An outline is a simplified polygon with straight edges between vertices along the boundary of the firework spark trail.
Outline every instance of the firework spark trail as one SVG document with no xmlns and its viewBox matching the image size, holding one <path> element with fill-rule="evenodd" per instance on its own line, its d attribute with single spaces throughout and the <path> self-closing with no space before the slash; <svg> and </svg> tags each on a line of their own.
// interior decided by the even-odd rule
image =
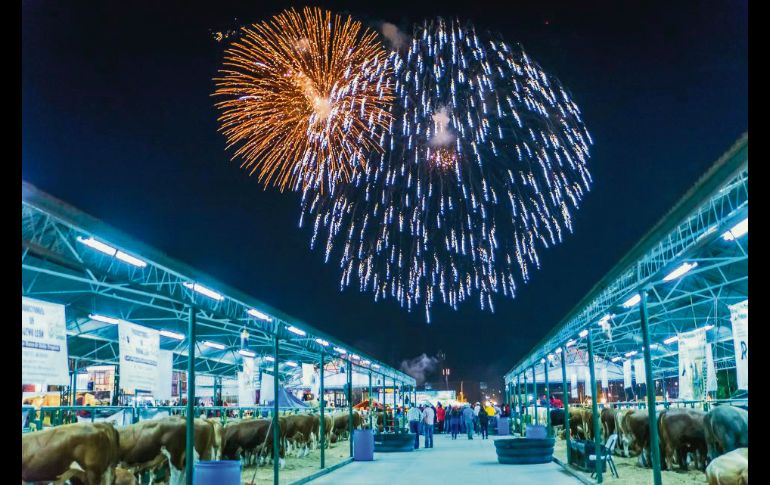
<svg viewBox="0 0 770 485">
<path fill-rule="evenodd" d="M 215 105 L 222 111 L 219 120 L 229 149 L 235 147 L 234 158 L 241 157 L 250 174 L 258 173 L 258 180 L 266 186 L 277 185 L 282 191 L 288 187 L 295 190 L 311 188 L 323 192 L 332 190 L 337 183 L 349 181 L 355 172 L 364 168 L 369 152 L 381 152 L 380 143 L 390 122 L 389 108 L 392 101 L 392 72 L 387 61 L 387 54 L 379 43 L 375 32 L 362 28 L 359 22 L 315 8 L 305 8 L 301 14 L 293 9 L 285 11 L 271 19 L 242 29 L 240 37 L 226 51 L 214 95 L 226 98 Z"/>
<path fill-rule="evenodd" d="M 572 232 L 571 214 L 591 186 L 587 164 L 591 141 L 577 107 L 556 79 L 548 75 L 519 48 L 513 48 L 498 39 L 478 37 L 472 26 L 437 19 L 417 28 L 405 52 L 392 52 L 388 60 L 394 68 L 396 97 L 387 137 L 383 141 L 386 153 L 372 153 L 365 170 L 355 173 L 350 183 L 323 194 L 308 187 L 302 198 L 303 217 L 314 222 L 311 247 L 324 240 L 327 261 L 336 242 L 341 246 L 341 288 L 348 286 L 355 275 L 361 292 L 372 291 L 376 300 L 392 296 L 408 309 L 422 304 L 429 322 L 430 309 L 437 299 L 456 310 L 459 304 L 476 293 L 482 309 L 494 310 L 492 294 L 514 297 L 517 281 L 528 281 L 532 267 L 539 267 L 538 246 L 548 247 L 561 241 L 565 230 Z"/>
</svg>

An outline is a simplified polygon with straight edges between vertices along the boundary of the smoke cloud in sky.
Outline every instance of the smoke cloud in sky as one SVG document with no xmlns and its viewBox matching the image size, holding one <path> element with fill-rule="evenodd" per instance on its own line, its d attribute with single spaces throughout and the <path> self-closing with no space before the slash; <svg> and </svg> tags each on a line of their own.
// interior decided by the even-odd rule
<svg viewBox="0 0 770 485">
<path fill-rule="evenodd" d="M 382 34 L 387 40 L 392 51 L 393 50 L 398 50 L 407 45 L 410 37 L 400 31 L 400 29 L 394 24 L 387 22 L 383 22 L 380 29 Z"/>
<path fill-rule="evenodd" d="M 414 377 L 418 385 L 424 384 L 427 375 L 435 369 L 439 363 L 439 359 L 435 357 L 430 357 L 424 353 L 414 358 L 402 361 L 400 365 L 400 370 L 413 377 Z"/>
<path fill-rule="evenodd" d="M 454 137 L 448 127 L 450 120 L 448 115 L 448 111 L 446 107 L 442 107 L 439 111 L 431 116 L 435 126 L 435 135 L 431 138 L 429 142 L 431 146 L 445 146 L 450 144 L 454 141 Z"/>
</svg>

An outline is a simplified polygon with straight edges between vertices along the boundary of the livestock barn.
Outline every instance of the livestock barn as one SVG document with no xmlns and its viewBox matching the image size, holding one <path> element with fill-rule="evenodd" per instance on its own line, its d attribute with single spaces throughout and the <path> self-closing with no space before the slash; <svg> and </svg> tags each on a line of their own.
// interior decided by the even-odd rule
<svg viewBox="0 0 770 485">
<path fill-rule="evenodd" d="M 670 212 L 595 286 L 553 330 L 505 375 L 506 395 L 514 411 L 513 432 L 522 432 L 522 424 L 545 424 L 550 434 L 560 436 L 555 454 L 571 470 L 600 482 L 649 483 L 651 474 L 654 484 L 709 483 L 739 483 L 738 478 L 747 480 L 748 412 L 748 137 L 747 133 L 707 171 Z M 612 450 L 612 463 L 602 466 L 603 458 L 596 459 L 596 448 L 606 455 Z M 551 395 L 563 401 L 563 408 L 551 409 Z M 728 474 L 735 481 L 723 481 Z"/>
<path fill-rule="evenodd" d="M 365 411 L 352 411 L 353 401 L 388 390 L 390 407 L 404 403 L 415 390 L 415 380 L 339 340 L 128 237 L 22 181 L 22 479 L 30 483 L 79 478 L 85 484 L 148 483 L 191 484 L 195 460 L 241 460 L 243 483 L 289 483 L 304 480 L 349 463 L 354 455 L 350 428 L 371 427 L 373 416 Z M 325 387 L 325 379 L 338 391 L 337 406 L 330 408 L 334 396 Z"/>
</svg>

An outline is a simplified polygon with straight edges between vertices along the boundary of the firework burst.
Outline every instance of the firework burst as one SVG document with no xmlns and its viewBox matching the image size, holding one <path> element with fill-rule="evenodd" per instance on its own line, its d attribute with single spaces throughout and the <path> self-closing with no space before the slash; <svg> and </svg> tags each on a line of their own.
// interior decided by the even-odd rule
<svg viewBox="0 0 770 485">
<path fill-rule="evenodd" d="M 392 73 L 387 63 L 387 54 L 378 42 L 376 33 L 362 27 L 359 22 L 315 8 L 305 8 L 301 14 L 293 9 L 282 12 L 270 20 L 243 28 L 238 39 L 227 48 L 214 95 L 226 98 L 215 105 L 221 110 L 220 129 L 226 137 L 228 149 L 236 147 L 233 158 L 240 157 L 250 174 L 257 173 L 260 183 L 296 190 L 310 188 L 324 192 L 333 189 L 336 183 L 348 181 L 365 163 L 370 151 L 381 151 L 380 144 L 391 121 L 389 109 L 392 99 Z"/>
<path fill-rule="evenodd" d="M 313 222 L 312 246 L 323 245 L 327 262 L 336 244 L 340 247 L 341 287 L 349 286 L 351 277 L 357 276 L 360 291 L 372 291 L 376 300 L 391 296 L 409 309 L 422 304 L 429 322 L 431 305 L 438 299 L 453 308 L 476 293 L 482 309 L 493 310 L 493 294 L 500 293 L 513 298 L 517 281 L 527 281 L 532 267 L 539 267 L 538 249 L 559 243 L 565 231 L 572 231 L 570 211 L 577 208 L 592 181 L 586 165 L 591 142 L 578 108 L 556 79 L 546 74 L 520 47 L 513 48 L 498 39 L 479 37 L 472 26 L 438 19 L 420 26 L 405 51 L 391 53 L 389 60 L 394 67 L 396 100 L 392 108 L 393 120 L 385 140 L 386 152 L 372 156 L 366 170 L 356 174 L 349 185 L 339 185 L 333 193 L 321 194 L 310 189 L 303 192 L 301 225 L 305 217 Z"/>
</svg>

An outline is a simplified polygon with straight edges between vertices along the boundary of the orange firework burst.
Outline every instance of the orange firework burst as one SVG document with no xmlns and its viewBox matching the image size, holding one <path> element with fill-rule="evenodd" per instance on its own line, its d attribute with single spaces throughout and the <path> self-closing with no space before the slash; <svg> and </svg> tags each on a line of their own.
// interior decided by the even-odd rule
<svg viewBox="0 0 770 485">
<path fill-rule="evenodd" d="M 270 20 L 242 29 L 242 37 L 227 48 L 214 95 L 228 98 L 215 104 L 222 111 L 219 120 L 229 148 L 237 147 L 233 156 L 243 158 L 242 166 L 258 173 L 258 180 L 266 185 L 276 185 L 282 191 L 288 186 L 295 190 L 311 186 L 323 191 L 331 188 L 339 181 L 348 181 L 358 167 L 365 167 L 365 159 L 372 150 L 382 150 L 380 145 L 391 121 L 389 107 L 392 100 L 391 72 L 386 53 L 378 41 L 376 32 L 361 27 L 360 22 L 314 8 L 305 8 L 301 14 L 293 9 L 282 12 Z"/>
</svg>

